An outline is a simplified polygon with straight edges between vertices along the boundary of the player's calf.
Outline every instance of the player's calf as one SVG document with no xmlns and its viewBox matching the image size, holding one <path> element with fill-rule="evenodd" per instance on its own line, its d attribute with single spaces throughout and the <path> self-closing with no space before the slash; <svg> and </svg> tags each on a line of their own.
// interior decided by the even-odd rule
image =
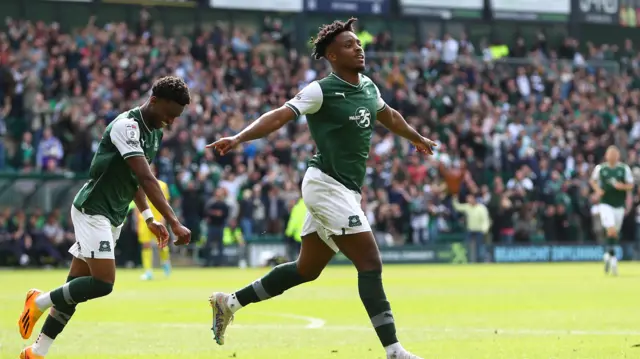
<svg viewBox="0 0 640 359">
<path fill-rule="evenodd" d="M 267 275 L 244 288 L 232 294 L 229 298 L 229 305 L 233 312 L 237 311 L 244 306 L 266 300 L 279 295 L 291 288 L 304 283 L 313 281 L 319 277 L 321 273 L 335 253 L 321 240 L 316 232 L 303 236 L 301 249 L 298 260 L 276 266 Z"/>
<path fill-rule="evenodd" d="M 615 275 L 617 275 L 617 266 L 618 268 L 617 259 L 615 256 L 615 251 L 613 247 L 618 241 L 618 230 L 614 227 L 606 228 L 607 242 L 608 247 L 603 257 L 605 266 L 605 273 L 607 274 L 611 272 Z M 612 267 L 615 266 L 615 268 Z"/>
<path fill-rule="evenodd" d="M 234 312 L 249 304 L 266 300 L 282 294 L 287 290 L 298 285 L 315 280 L 320 273 L 299 273 L 297 262 L 290 262 L 276 266 L 265 276 L 231 295 L 228 303 L 232 311 Z"/>
<path fill-rule="evenodd" d="M 297 261 L 279 265 L 273 268 L 267 275 L 244 288 L 232 294 L 214 293 L 209 300 L 213 310 L 213 326 L 214 338 L 219 345 L 224 344 L 224 336 L 227 326 L 231 323 L 234 313 L 248 304 L 255 303 L 272 298 L 281 294 L 285 291 L 300 284 L 312 281 L 318 278 L 324 268 L 334 255 L 334 251 L 325 244 L 316 232 L 303 236 L 301 250 Z"/>
<path fill-rule="evenodd" d="M 38 296 L 35 301 L 39 309 L 43 311 L 53 306 L 60 307 L 70 306 L 108 295 L 112 292 L 115 279 L 115 261 L 112 259 L 85 259 L 87 265 L 92 276 L 87 276 L 76 278 L 66 283 L 62 286 L 56 289 Z"/>
<path fill-rule="evenodd" d="M 609 262 L 610 271 L 612 275 L 617 276 L 618 274 L 618 261 L 615 255 L 611 255 Z"/>
<path fill-rule="evenodd" d="M 43 357 L 47 355 L 50 348 L 56 338 L 64 329 L 68 322 L 76 311 L 76 305 L 68 305 L 66 306 L 55 306 L 51 308 L 43 326 L 40 334 L 35 342 L 30 349 L 34 355 L 37 355 Z M 77 277 L 69 276 L 67 282 L 73 281 Z"/>
<path fill-rule="evenodd" d="M 305 276 L 300 273 L 298 269 L 297 262 L 290 262 L 276 266 L 264 277 L 255 281 L 246 287 L 232 294 L 218 293 L 214 293 L 209 299 L 213 314 L 213 323 L 212 328 L 214 339 L 219 345 L 223 345 L 226 330 L 233 320 L 234 314 L 240 309 L 248 304 L 255 303 L 269 299 L 279 295 L 288 289 L 303 283 L 316 279 L 318 275 Z"/>
<path fill-rule="evenodd" d="M 49 292 L 39 295 L 36 299 L 36 305 L 43 311 L 53 306 L 58 306 L 62 307 L 75 305 L 94 299 L 105 296 L 111 293 L 113 289 L 113 283 L 108 283 L 90 276 L 74 279 L 60 287 Z"/>
<path fill-rule="evenodd" d="M 379 251 L 371 231 L 335 237 L 334 241 L 341 251 L 351 260 L 358 271 L 358 288 L 361 300 L 366 310 L 377 335 L 389 358 L 419 358 L 404 349 L 397 338 L 394 318 L 382 284 L 382 263 Z"/>
</svg>

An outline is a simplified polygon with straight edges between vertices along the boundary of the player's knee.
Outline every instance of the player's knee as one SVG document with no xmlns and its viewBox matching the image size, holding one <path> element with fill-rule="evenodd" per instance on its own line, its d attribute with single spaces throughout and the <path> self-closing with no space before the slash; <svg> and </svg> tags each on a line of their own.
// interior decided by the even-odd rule
<svg viewBox="0 0 640 359">
<path fill-rule="evenodd" d="M 306 282 L 314 281 L 315 280 L 319 277 L 321 273 L 323 268 L 314 268 L 307 266 L 301 265 L 300 261 L 296 261 L 296 265 L 297 271 L 302 278 Z"/>
<path fill-rule="evenodd" d="M 92 286 L 92 291 L 95 299 L 96 298 L 106 296 L 110 294 L 113 290 L 114 284 L 112 283 L 107 282 L 94 278 L 93 277 Z"/>
<path fill-rule="evenodd" d="M 357 264 L 354 260 L 354 264 L 359 273 L 364 272 L 382 272 L 382 263 L 381 259 L 379 255 L 373 255 L 365 258 L 361 258 L 357 260 Z"/>
</svg>

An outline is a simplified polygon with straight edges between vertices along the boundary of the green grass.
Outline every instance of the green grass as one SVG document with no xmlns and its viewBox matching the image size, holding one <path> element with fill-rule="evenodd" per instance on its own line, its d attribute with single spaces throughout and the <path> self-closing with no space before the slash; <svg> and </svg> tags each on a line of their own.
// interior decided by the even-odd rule
<svg viewBox="0 0 640 359">
<path fill-rule="evenodd" d="M 392 304 L 401 341 L 405 347 L 427 359 L 572 359 L 640 358 L 640 348 L 632 347 L 640 342 L 640 264 L 622 262 L 620 278 L 604 277 L 601 264 L 578 264 L 431 266 L 386 266 L 384 276 L 387 294 Z M 227 344 L 221 348 L 212 341 L 210 310 L 207 299 L 212 290 L 233 291 L 265 273 L 267 269 L 244 270 L 236 269 L 176 269 L 172 278 L 145 282 L 139 282 L 139 271 L 119 270 L 115 292 L 108 297 L 81 305 L 65 331 L 57 340 L 47 358 L 55 359 L 178 358 L 301 359 L 366 359 L 385 358 L 359 300 L 355 269 L 348 267 L 331 267 L 326 270 L 318 281 L 290 290 L 281 297 L 241 309 L 227 335 Z M 22 347 L 31 343 L 37 333 L 27 342 L 20 339 L 16 322 L 22 308 L 25 292 L 32 287 L 50 289 L 59 285 L 67 275 L 61 271 L 0 271 L 0 359 L 17 358 Z"/>
</svg>

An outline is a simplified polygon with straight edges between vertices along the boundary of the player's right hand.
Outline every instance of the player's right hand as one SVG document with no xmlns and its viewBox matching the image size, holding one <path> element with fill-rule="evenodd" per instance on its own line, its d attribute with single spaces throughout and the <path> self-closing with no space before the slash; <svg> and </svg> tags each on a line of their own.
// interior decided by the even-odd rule
<svg viewBox="0 0 640 359">
<path fill-rule="evenodd" d="M 171 227 L 172 231 L 176 238 L 174 242 L 174 245 L 185 245 L 190 243 L 191 235 L 191 231 L 180 223 L 177 223 Z"/>
<path fill-rule="evenodd" d="M 599 189 L 594 192 L 595 196 L 596 194 L 597 199 L 599 199 L 604 195 L 604 191 L 600 189 Z"/>
<path fill-rule="evenodd" d="M 159 248 L 163 248 L 167 246 L 169 238 L 169 234 L 164 224 L 154 220 L 147 223 L 148 228 L 154 235 L 156 237 Z"/>
<path fill-rule="evenodd" d="M 240 143 L 238 136 L 232 136 L 230 137 L 225 137 L 218 140 L 213 143 L 206 146 L 206 148 L 212 148 L 216 150 L 222 156 L 226 155 L 227 153 Z"/>
<path fill-rule="evenodd" d="M 437 148 L 437 143 L 427 138 L 423 137 L 421 137 L 420 141 L 412 144 L 416 147 L 416 148 L 418 152 L 428 155 L 433 155 L 433 151 L 436 146 Z"/>
</svg>

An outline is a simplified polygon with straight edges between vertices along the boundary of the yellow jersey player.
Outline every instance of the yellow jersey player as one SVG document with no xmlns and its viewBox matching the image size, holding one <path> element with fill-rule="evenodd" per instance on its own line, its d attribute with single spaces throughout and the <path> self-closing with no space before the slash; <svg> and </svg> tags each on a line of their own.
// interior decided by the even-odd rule
<svg viewBox="0 0 640 359">
<path fill-rule="evenodd" d="M 136 223 L 138 239 L 142 247 L 141 252 L 141 258 L 144 271 L 141 277 L 142 280 L 153 280 L 153 245 L 156 241 L 156 237 L 149 229 L 140 211 L 135 208 L 137 219 Z M 169 246 L 165 246 L 161 248 L 158 246 L 160 260 L 161 260 L 165 276 L 168 277 L 171 272 L 170 255 Z M 168 185 L 159 179 L 158 182 L 167 201 L 169 202 L 170 196 Z M 154 219 L 164 224 L 164 221 L 162 216 L 156 208 L 150 203 L 150 208 L 152 212 Z M 152 165 L 152 170 L 157 177 L 156 168 Z"/>
</svg>

